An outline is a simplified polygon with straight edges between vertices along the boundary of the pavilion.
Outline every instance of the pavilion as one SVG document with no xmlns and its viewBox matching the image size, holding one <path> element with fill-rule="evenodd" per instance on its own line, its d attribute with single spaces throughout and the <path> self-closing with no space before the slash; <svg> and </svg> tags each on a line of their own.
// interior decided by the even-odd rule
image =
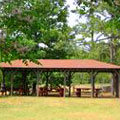
<svg viewBox="0 0 120 120">
<path fill-rule="evenodd" d="M 23 60 L 14 60 L 9 63 L 3 63 L 5 62 L 0 63 L 0 68 L 2 69 L 3 73 L 7 71 L 12 71 L 13 75 L 16 70 L 17 71 L 23 71 L 23 76 L 24 82 L 26 79 L 26 71 L 33 71 L 36 73 L 37 79 L 37 88 L 40 79 L 40 75 L 42 72 L 46 72 L 47 74 L 47 76 L 46 81 L 48 82 L 49 73 L 54 72 L 63 72 L 64 74 L 64 96 L 65 98 L 66 89 L 65 91 L 66 81 L 69 77 L 69 81 L 71 79 L 72 73 L 77 72 L 85 72 L 90 73 L 91 77 L 91 88 L 92 86 L 91 93 L 91 97 L 94 97 L 95 82 L 95 78 L 97 74 L 101 72 L 105 72 L 112 73 L 115 77 L 115 92 L 116 92 L 115 96 L 118 97 L 120 96 L 120 86 L 119 88 L 120 80 L 120 66 L 115 65 L 108 63 L 101 62 L 96 60 L 84 59 L 39 59 L 38 62 L 39 64 L 34 63 L 28 60 L 26 60 L 24 64 Z M 13 76 L 12 74 L 11 76 L 11 94 L 12 96 L 13 88 Z M 69 87 L 69 96 L 71 95 L 70 91 L 71 85 Z M 3 78 L 3 84 L 5 84 L 5 80 Z M 38 88 L 37 90 L 37 97 L 38 95 Z M 4 73 L 3 77 L 5 75 Z"/>
</svg>

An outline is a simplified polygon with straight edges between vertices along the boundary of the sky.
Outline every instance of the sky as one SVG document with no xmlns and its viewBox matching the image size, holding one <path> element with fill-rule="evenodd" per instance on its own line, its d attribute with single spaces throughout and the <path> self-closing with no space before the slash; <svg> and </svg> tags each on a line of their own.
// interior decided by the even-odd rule
<svg viewBox="0 0 120 120">
<path fill-rule="evenodd" d="M 67 3 L 65 4 L 69 5 L 69 10 L 68 8 L 69 12 L 68 23 L 68 25 L 71 27 L 75 26 L 78 22 L 85 23 L 86 23 L 86 21 L 87 19 L 83 16 L 80 18 L 78 14 L 72 13 L 71 10 L 75 10 L 77 5 L 75 5 L 75 0 L 67 0 Z"/>
<path fill-rule="evenodd" d="M 72 27 L 77 24 L 77 19 L 79 18 L 77 14 L 76 16 L 76 14 L 71 12 L 72 9 L 73 11 L 76 7 L 75 3 L 74 5 L 74 0 L 67 0 L 67 5 L 71 6 L 69 8 L 69 14 L 68 21 L 68 25 Z"/>
</svg>

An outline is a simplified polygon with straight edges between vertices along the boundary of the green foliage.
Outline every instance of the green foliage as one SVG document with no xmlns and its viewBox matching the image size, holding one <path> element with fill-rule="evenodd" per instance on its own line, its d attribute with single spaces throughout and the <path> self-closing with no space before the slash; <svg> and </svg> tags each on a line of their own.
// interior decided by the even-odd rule
<svg viewBox="0 0 120 120">
<path fill-rule="evenodd" d="M 120 47 L 119 49 L 120 41 L 120 33 L 119 29 L 120 23 L 120 16 L 119 11 L 120 13 L 119 1 L 117 0 L 109 1 L 111 0 L 90 0 L 92 1 L 84 0 L 78 0 L 77 2 L 76 15 L 77 13 L 80 17 L 80 19 L 86 19 L 86 22 L 84 22 L 80 21 L 74 28 L 74 30 L 77 36 L 74 42 L 73 46 L 75 46 L 74 49 L 74 54 L 71 58 L 90 59 L 94 59 L 106 62 L 111 62 L 115 64 L 120 64 Z M 100 80 L 104 78 L 102 78 L 104 75 L 105 81 L 104 79 L 105 83 L 109 83 L 111 81 L 109 81 L 111 76 L 107 74 L 103 74 L 102 76 L 101 74 L 96 78 L 98 83 Z M 79 74 L 75 74 L 73 81 L 75 81 L 78 83 L 82 80 L 79 78 Z M 84 79 L 85 83 L 89 81 L 85 78 L 88 75 L 85 75 L 83 79 Z"/>
<path fill-rule="evenodd" d="M 75 73 L 72 79 L 72 84 L 76 85 L 85 84 L 90 84 L 91 82 L 90 78 L 90 74 L 86 73 Z M 111 84 L 110 83 L 111 79 L 111 74 L 107 73 L 100 73 L 96 76 L 95 81 L 95 83 L 98 84 L 102 84 L 103 85 L 107 83 Z"/>
<path fill-rule="evenodd" d="M 81 17 L 86 17 L 87 20 L 86 23 L 82 23 L 81 21 L 78 25 L 76 25 L 74 29 L 75 29 L 76 34 L 80 36 L 76 40 L 77 43 L 79 43 L 78 45 L 83 52 L 81 53 L 87 54 L 88 52 L 88 58 L 96 59 L 108 62 L 112 62 L 118 64 L 118 58 L 120 61 L 119 53 L 118 55 L 119 47 L 118 49 L 119 44 L 119 40 L 120 36 L 119 35 L 120 33 L 119 28 L 120 24 L 119 19 L 119 12 L 120 10 L 118 6 L 119 6 L 119 2 L 117 0 L 113 1 L 109 1 L 105 0 L 99 1 L 94 0 L 90 1 L 84 0 L 80 1 L 78 0 L 78 6 L 76 11 L 80 16 Z M 85 12 L 85 14 L 78 12 L 82 10 L 86 11 Z M 87 56 L 85 55 L 81 55 L 80 53 L 80 56 Z"/>
<path fill-rule="evenodd" d="M 70 40 L 72 36 L 70 35 L 71 31 L 67 24 L 67 18 L 68 14 L 67 7 L 65 4 L 65 1 L 61 0 L 51 0 L 53 1 L 47 0 L 30 0 L 26 1 L 22 0 L 22 1 L 17 0 L 13 0 L 8 2 L 7 1 L 3 2 L 1 11 L 0 20 L 0 27 L 4 32 L 6 35 L 4 42 L 4 47 L 2 50 L 3 54 L 2 61 L 9 61 L 13 59 L 19 59 L 17 58 L 24 59 L 29 59 L 34 61 L 34 59 L 43 58 L 60 58 L 61 56 L 60 57 L 62 50 L 65 54 L 61 57 L 66 57 L 68 51 L 64 49 L 67 48 L 67 43 L 69 43 L 69 38 Z M 39 43 L 44 43 L 48 48 L 37 47 Z M 48 51 L 50 51 L 49 55 Z M 57 51 L 57 53 L 54 52 Z"/>
<path fill-rule="evenodd" d="M 76 85 L 82 84 L 86 84 L 90 83 L 90 75 L 87 73 L 75 73 L 72 79 L 73 84 L 78 84 Z"/>
</svg>

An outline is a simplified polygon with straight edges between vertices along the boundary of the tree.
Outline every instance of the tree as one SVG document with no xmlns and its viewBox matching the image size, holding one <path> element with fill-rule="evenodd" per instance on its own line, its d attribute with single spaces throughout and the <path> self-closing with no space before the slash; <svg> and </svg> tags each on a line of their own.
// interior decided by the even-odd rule
<svg viewBox="0 0 120 120">
<path fill-rule="evenodd" d="M 68 12 L 67 7 L 65 4 L 65 0 L 7 0 L 4 0 L 0 1 L 0 29 L 4 34 L 4 39 L 2 39 L 2 44 L 0 44 L 0 46 L 2 54 L 2 61 L 5 62 L 9 61 L 16 59 L 23 59 L 23 62 L 27 64 L 25 59 L 28 59 L 34 62 L 38 63 L 36 59 L 46 58 L 50 59 L 57 58 L 68 58 L 71 53 L 69 52 L 71 48 L 70 45 L 70 40 L 74 38 L 74 37 L 71 33 L 71 29 L 67 24 L 67 20 Z"/>
<path fill-rule="evenodd" d="M 99 43 L 104 42 L 103 47 L 104 49 L 104 45 L 108 45 L 108 47 L 107 47 L 109 50 L 110 51 L 108 56 L 109 56 L 110 61 L 108 62 L 116 63 L 116 64 L 118 63 L 116 55 L 117 56 L 118 56 L 117 51 L 119 51 L 119 47 L 118 49 L 119 43 L 119 38 L 120 38 L 119 34 L 120 34 L 118 26 L 119 26 L 119 6 L 117 5 L 116 7 L 116 3 L 118 4 L 118 2 L 117 1 L 97 0 L 90 0 L 92 1 L 82 0 L 83 1 L 78 0 L 77 2 L 79 6 L 78 5 L 77 11 L 78 15 L 79 13 L 81 17 L 82 16 L 86 17 L 87 21 L 86 23 L 81 23 L 76 27 L 77 29 L 78 34 L 81 34 L 82 38 L 80 40 L 81 43 L 87 45 L 89 48 L 90 46 L 89 51 L 92 49 L 96 48 L 95 47 L 94 45 Z M 100 46 L 98 45 L 97 45 L 98 47 Z"/>
<path fill-rule="evenodd" d="M 67 14 L 68 16 L 67 6 L 65 6 L 65 1 L 61 0 L 20 0 L 11 0 L 7 1 L 3 0 L 3 2 L 1 2 L 1 6 L 0 13 L 1 11 L 0 18 L 0 26 L 1 30 L 3 30 L 6 36 L 6 37 L 3 42 L 2 49 L 3 54 L 2 61 L 9 61 L 13 59 L 19 59 L 17 58 L 28 59 L 33 60 L 37 58 L 46 58 L 47 55 L 48 57 L 47 58 L 52 58 L 52 54 L 54 59 L 55 54 L 59 55 L 63 55 L 62 54 L 58 54 L 58 52 L 64 51 L 64 53 L 68 52 L 62 47 L 68 45 L 69 41 L 72 37 L 70 34 L 72 30 L 68 27 L 67 22 Z M 37 45 L 40 43 L 44 43 L 47 48 L 43 48 Z M 59 58 L 62 56 L 59 56 L 55 58 Z M 61 57 L 65 57 L 66 53 L 65 55 Z"/>
<path fill-rule="evenodd" d="M 77 43 L 78 42 L 83 45 L 84 51 L 86 51 L 86 46 L 87 48 L 87 52 L 89 53 L 88 57 L 90 54 L 90 58 L 94 58 L 96 59 L 100 58 L 99 60 L 110 62 L 115 64 L 119 64 L 120 58 L 119 52 L 120 50 L 119 46 L 120 44 L 120 28 L 119 30 L 120 22 L 120 14 L 119 16 L 120 8 L 119 0 L 77 0 L 77 2 L 78 6 L 76 10 L 80 17 L 86 17 L 87 21 L 88 22 L 83 23 L 79 22 L 81 23 L 75 28 L 75 30 L 79 35 L 80 33 L 80 39 L 77 39 Z M 101 56 L 105 56 L 103 55 L 107 56 L 101 58 Z"/>
</svg>

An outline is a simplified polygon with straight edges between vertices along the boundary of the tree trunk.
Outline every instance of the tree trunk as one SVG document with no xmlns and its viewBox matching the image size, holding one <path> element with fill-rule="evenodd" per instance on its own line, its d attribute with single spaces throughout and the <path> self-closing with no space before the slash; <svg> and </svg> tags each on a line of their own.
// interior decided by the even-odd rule
<svg viewBox="0 0 120 120">
<path fill-rule="evenodd" d="M 115 36 L 112 36 L 112 40 L 111 38 L 109 45 L 110 43 L 110 61 L 111 63 L 115 63 L 115 54 L 116 50 L 115 52 L 114 40 L 113 37 Z M 111 92 L 114 97 L 115 87 L 114 75 L 113 76 L 111 79 Z"/>
</svg>

